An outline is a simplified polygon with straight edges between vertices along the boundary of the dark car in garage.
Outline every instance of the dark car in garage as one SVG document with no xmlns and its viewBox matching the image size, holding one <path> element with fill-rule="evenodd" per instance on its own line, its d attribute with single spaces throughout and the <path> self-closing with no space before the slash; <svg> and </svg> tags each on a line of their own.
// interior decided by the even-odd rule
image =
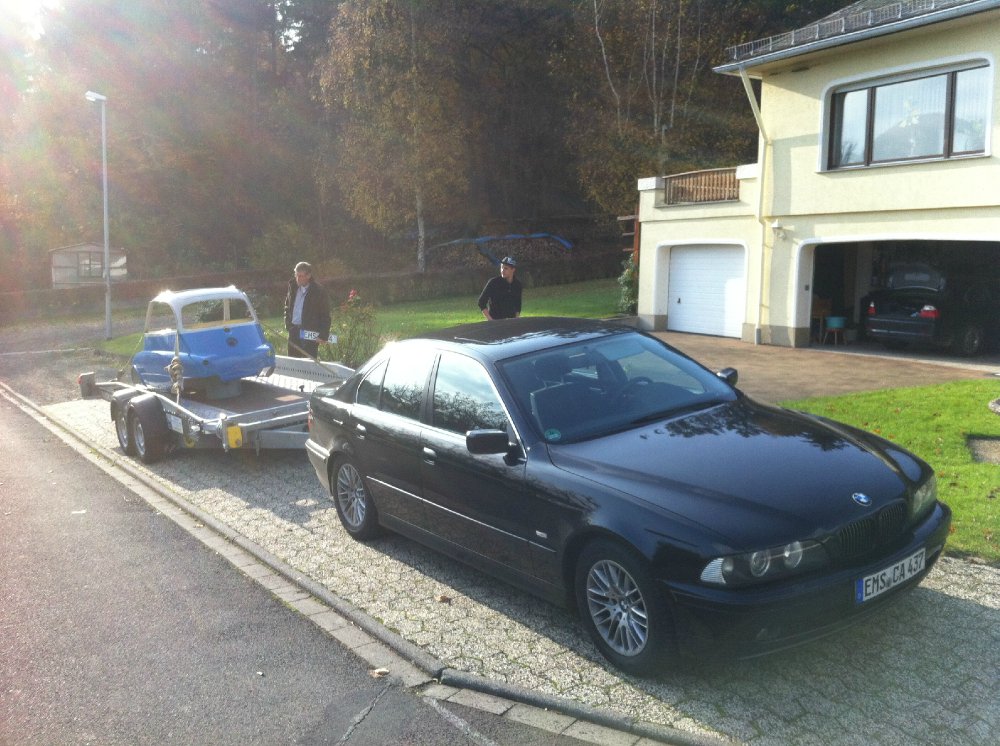
<svg viewBox="0 0 1000 746">
<path fill-rule="evenodd" d="M 912 344 L 946 348 L 959 355 L 974 356 L 983 351 L 985 347 L 995 345 L 1000 334 L 1000 279 L 992 278 L 989 273 L 970 274 L 937 267 L 929 263 L 897 263 L 890 268 L 885 287 L 874 292 L 868 299 L 865 323 L 867 335 L 890 347 L 904 347 Z"/>
<path fill-rule="evenodd" d="M 312 395 L 307 454 L 350 536 L 365 541 L 388 528 L 551 601 L 575 605 L 598 650 L 617 666 L 634 673 L 662 672 L 681 653 L 761 654 L 812 639 L 861 618 L 921 581 L 942 553 L 951 520 L 949 508 L 938 501 L 932 467 L 889 441 L 836 422 L 754 402 L 736 387 L 736 370 L 714 373 L 651 335 L 610 322 L 553 318 L 521 318 L 460 326 L 388 345 L 340 387 L 319 387 Z"/>
</svg>

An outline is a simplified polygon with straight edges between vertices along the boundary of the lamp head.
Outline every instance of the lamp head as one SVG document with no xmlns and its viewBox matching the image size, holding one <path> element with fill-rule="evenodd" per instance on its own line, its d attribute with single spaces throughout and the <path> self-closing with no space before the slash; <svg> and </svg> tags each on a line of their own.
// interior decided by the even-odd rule
<svg viewBox="0 0 1000 746">
<path fill-rule="evenodd" d="M 86 99 L 91 102 L 103 102 L 107 100 L 106 96 L 92 91 L 88 91 L 84 94 Z"/>
</svg>

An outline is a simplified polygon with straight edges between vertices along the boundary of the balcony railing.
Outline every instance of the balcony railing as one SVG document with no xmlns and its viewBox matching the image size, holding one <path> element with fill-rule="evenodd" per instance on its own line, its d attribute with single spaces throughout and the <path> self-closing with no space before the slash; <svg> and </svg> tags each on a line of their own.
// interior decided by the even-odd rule
<svg viewBox="0 0 1000 746">
<path fill-rule="evenodd" d="M 876 7 L 848 12 L 854 5 L 801 29 L 730 47 L 726 51 L 728 59 L 733 62 L 738 62 L 804 45 L 829 38 L 869 29 L 966 4 L 970 0 L 901 0 L 897 2 L 888 2 Z"/>
<path fill-rule="evenodd" d="M 739 200 L 739 187 L 735 167 L 690 172 L 664 177 L 664 204 L 668 205 L 730 201 Z"/>
</svg>

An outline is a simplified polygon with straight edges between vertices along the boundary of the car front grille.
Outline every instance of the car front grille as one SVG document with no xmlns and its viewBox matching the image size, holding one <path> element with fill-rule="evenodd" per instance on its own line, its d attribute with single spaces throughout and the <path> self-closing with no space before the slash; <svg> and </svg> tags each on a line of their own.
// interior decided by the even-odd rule
<svg viewBox="0 0 1000 746">
<path fill-rule="evenodd" d="M 838 531 L 835 535 L 839 558 L 843 560 L 850 560 L 867 554 L 895 540 L 901 533 L 905 525 L 906 513 L 906 505 L 904 501 L 897 501 L 883 508 L 879 512 L 848 524 Z"/>
</svg>

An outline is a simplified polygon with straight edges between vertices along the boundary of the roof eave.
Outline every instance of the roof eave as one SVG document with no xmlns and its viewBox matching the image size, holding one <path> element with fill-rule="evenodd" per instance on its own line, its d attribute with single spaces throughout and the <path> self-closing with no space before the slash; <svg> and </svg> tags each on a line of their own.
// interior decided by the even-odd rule
<svg viewBox="0 0 1000 746">
<path fill-rule="evenodd" d="M 980 0 L 971 4 L 944 9 L 920 16 L 902 20 L 867 29 L 863 29 L 765 54 L 713 67 L 713 71 L 721 74 L 738 75 L 741 69 L 750 70 L 754 68 L 836 47 L 855 43 L 895 33 L 968 16 L 978 13 L 1000 8 L 1000 0 Z"/>
</svg>

